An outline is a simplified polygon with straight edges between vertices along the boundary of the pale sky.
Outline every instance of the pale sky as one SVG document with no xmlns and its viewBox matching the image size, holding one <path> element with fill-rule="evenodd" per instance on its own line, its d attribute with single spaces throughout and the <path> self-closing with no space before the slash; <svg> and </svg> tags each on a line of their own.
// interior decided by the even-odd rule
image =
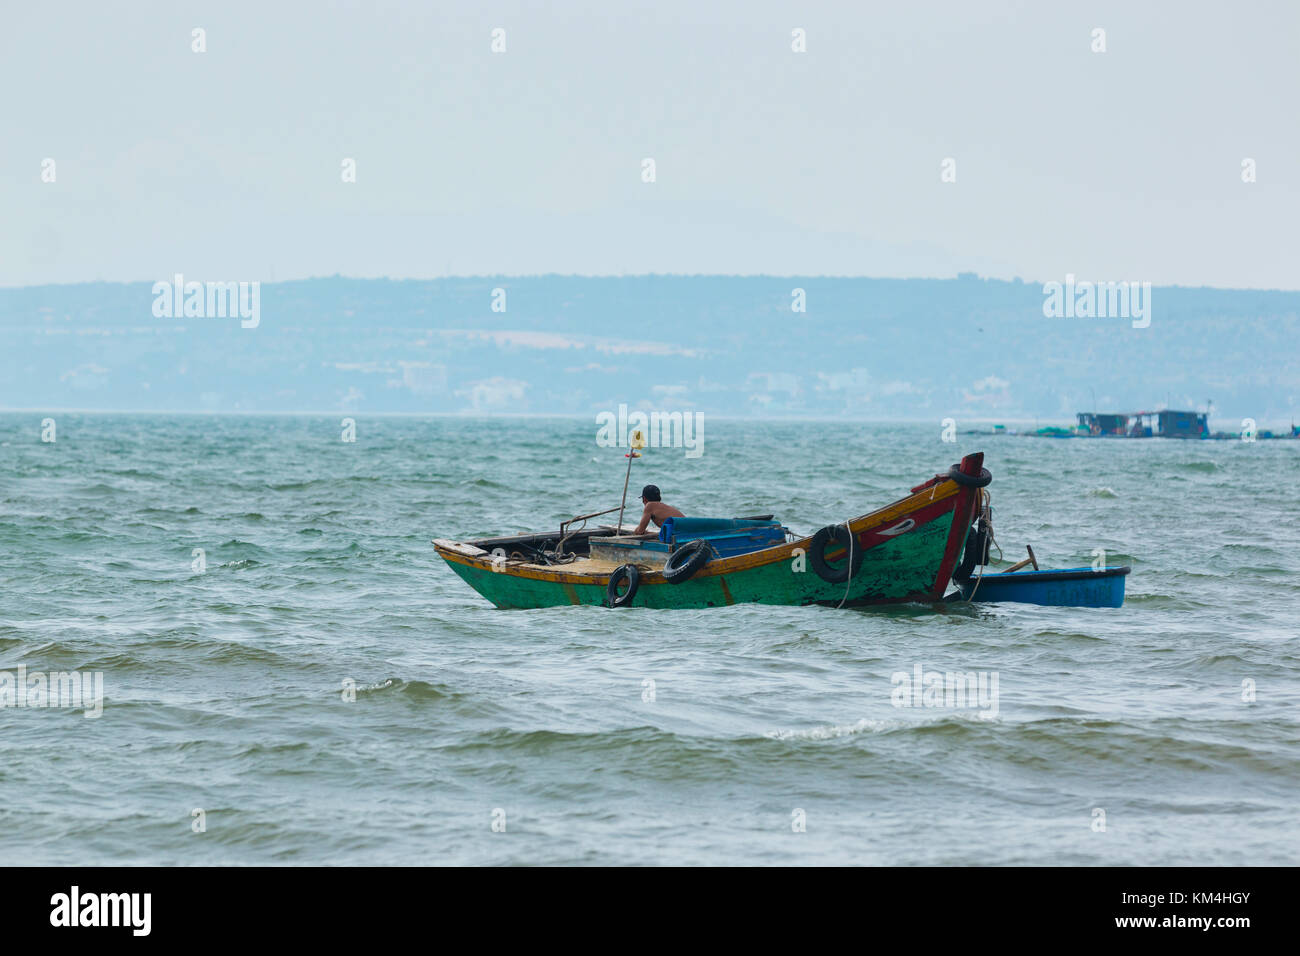
<svg viewBox="0 0 1300 956">
<path fill-rule="evenodd" d="M 961 271 L 1041 282 L 1073 274 L 1099 281 L 1300 289 L 1300 2 L 980 3 L 564 2 L 133 2 L 8 4 L 0 14 L 0 285 L 187 278 L 267 281 L 333 274 L 427 278 L 450 275 L 706 273 L 947 277 Z M 940 181 L 944 159 L 955 159 L 956 183 Z M 356 160 L 356 183 L 342 182 L 343 159 Z M 206 53 L 192 52 L 194 28 L 206 30 Z M 504 28 L 506 52 L 491 52 L 493 29 Z M 791 50 L 794 29 L 806 30 L 806 53 Z M 1254 160 L 1257 182 L 1242 182 L 1242 160 Z M 642 182 L 643 159 L 655 160 L 656 182 Z M 1105 30 L 1105 53 L 1092 52 L 1094 28 Z M 53 159 L 54 182 L 42 182 L 44 160 Z"/>
</svg>

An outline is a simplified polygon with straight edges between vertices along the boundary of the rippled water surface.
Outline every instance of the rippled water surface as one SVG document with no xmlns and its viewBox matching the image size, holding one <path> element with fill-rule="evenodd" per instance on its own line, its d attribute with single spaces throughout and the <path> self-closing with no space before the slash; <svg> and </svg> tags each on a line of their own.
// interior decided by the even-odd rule
<svg viewBox="0 0 1300 956">
<path fill-rule="evenodd" d="M 987 605 L 846 610 L 744 606 L 696 611 L 573 609 L 495 611 L 437 559 L 429 540 L 545 529 L 574 514 L 618 504 L 625 458 L 598 446 L 590 422 L 357 417 L 356 442 L 341 442 L 340 418 L 56 415 L 57 441 L 41 442 L 40 415 L 0 415 L 0 673 L 102 672 L 103 716 L 87 720 L 82 710 L 6 706 L 0 713 L 0 852 L 7 863 L 512 863 L 1213 864 L 1300 863 L 1300 563 L 1299 442 L 1076 441 L 963 435 L 944 445 L 935 426 L 707 421 L 703 457 L 657 448 L 635 464 L 632 485 L 653 480 L 690 515 L 773 513 L 801 533 L 881 506 L 974 449 L 987 452 L 999 544 L 1013 561 L 1029 542 L 1045 566 L 1086 566 L 1104 548 L 1108 563 L 1133 566 L 1124 609 Z M 892 674 L 915 670 L 997 675 L 997 706 L 894 707 Z M 344 681 L 356 681 L 356 702 L 344 701 Z"/>
</svg>

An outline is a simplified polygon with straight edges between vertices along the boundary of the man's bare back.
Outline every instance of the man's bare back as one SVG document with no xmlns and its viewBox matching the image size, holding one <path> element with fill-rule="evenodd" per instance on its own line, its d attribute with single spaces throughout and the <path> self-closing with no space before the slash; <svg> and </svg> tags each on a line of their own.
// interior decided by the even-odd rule
<svg viewBox="0 0 1300 956">
<path fill-rule="evenodd" d="M 685 517 L 684 513 L 678 509 L 663 502 L 658 487 L 653 485 L 646 485 L 641 494 L 641 499 L 644 504 L 644 511 L 635 533 L 640 534 L 645 533 L 651 520 L 658 527 L 662 527 L 665 520 L 671 517 Z"/>
</svg>

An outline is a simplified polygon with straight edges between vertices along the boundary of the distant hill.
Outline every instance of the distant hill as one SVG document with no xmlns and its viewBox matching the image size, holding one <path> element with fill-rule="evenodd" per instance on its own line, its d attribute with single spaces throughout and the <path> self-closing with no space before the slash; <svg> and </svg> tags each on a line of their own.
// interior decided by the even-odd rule
<svg viewBox="0 0 1300 956">
<path fill-rule="evenodd" d="M 245 329 L 236 318 L 156 318 L 151 283 L 65 285 L 0 290 L 0 406 L 7 408 L 253 411 L 454 412 L 586 415 L 628 406 L 733 415 L 982 420 L 1072 421 L 1074 412 L 1098 405 L 1104 410 L 1214 405 L 1215 418 L 1285 422 L 1300 409 L 1300 293 L 1156 287 L 1150 327 L 1136 330 L 1127 319 L 1044 318 L 1042 285 L 961 277 L 954 280 L 691 276 L 600 278 L 541 276 L 404 281 L 327 278 L 262 285 L 259 326 Z M 805 289 L 807 312 L 792 312 L 792 289 Z M 505 312 L 492 310 L 496 288 L 505 289 Z"/>
</svg>

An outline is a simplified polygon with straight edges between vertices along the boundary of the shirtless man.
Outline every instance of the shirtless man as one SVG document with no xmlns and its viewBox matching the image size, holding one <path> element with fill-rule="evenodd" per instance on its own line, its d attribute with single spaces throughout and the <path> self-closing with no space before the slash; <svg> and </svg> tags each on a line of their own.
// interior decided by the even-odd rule
<svg viewBox="0 0 1300 956">
<path fill-rule="evenodd" d="M 682 511 L 663 502 L 658 487 L 654 485 L 646 485 L 643 489 L 640 497 L 644 504 L 644 510 L 643 515 L 636 529 L 635 534 L 645 533 L 649 524 L 652 520 L 659 528 L 668 517 L 685 517 Z"/>
</svg>

